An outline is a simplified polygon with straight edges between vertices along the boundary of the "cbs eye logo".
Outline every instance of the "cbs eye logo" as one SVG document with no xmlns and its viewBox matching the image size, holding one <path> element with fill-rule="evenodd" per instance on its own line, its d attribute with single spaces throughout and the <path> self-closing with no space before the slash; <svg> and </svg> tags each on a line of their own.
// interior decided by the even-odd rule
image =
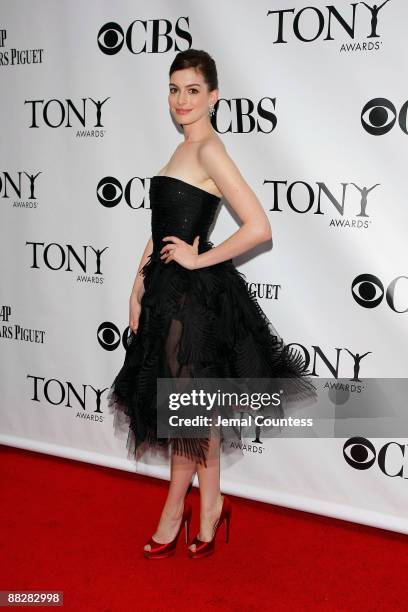
<svg viewBox="0 0 408 612">
<path fill-rule="evenodd" d="M 135 209 L 145 208 L 145 195 L 146 193 L 145 180 L 138 177 L 133 177 L 123 184 L 115 177 L 111 176 L 106 176 L 99 180 L 96 189 L 96 195 L 100 204 L 106 208 L 113 208 L 119 204 L 123 199 L 130 208 Z"/>
<path fill-rule="evenodd" d="M 371 442 L 365 438 L 361 437 L 355 437 L 348 440 L 343 447 L 343 456 L 347 463 L 352 467 L 359 470 L 365 470 L 370 468 L 374 464 L 376 457 L 376 453 L 375 448 Z"/>
<path fill-rule="evenodd" d="M 114 323 L 108 321 L 100 324 L 97 331 L 97 340 L 102 348 L 108 351 L 113 351 L 117 349 L 122 339 L 122 344 L 125 349 L 127 348 L 133 336 L 133 333 L 129 326 L 126 327 L 121 337 L 119 329 Z"/>
<path fill-rule="evenodd" d="M 394 477 L 408 478 L 404 473 L 406 470 L 406 462 L 405 458 L 406 444 L 400 444 L 394 441 L 387 442 L 377 452 L 372 442 L 365 438 L 356 436 L 346 441 L 343 447 L 343 456 L 348 465 L 357 470 L 366 470 L 372 467 L 377 460 L 378 469 L 386 476 L 396 478 Z"/>
<path fill-rule="evenodd" d="M 374 98 L 365 104 L 361 113 L 361 122 L 364 129 L 371 135 L 380 136 L 389 132 L 394 126 L 398 117 L 398 123 L 401 130 L 406 134 L 408 133 L 407 126 L 407 117 L 408 101 L 404 102 L 398 114 L 396 108 L 392 102 L 384 98 Z"/>
<path fill-rule="evenodd" d="M 170 51 L 174 47 L 174 51 L 181 51 L 183 47 L 191 48 L 192 38 L 188 30 L 182 28 L 183 24 L 189 26 L 189 17 L 179 17 L 174 24 L 170 20 L 159 18 L 161 19 L 135 20 L 129 24 L 125 32 L 121 26 L 115 22 L 108 22 L 101 27 L 97 35 L 97 43 L 100 51 L 106 55 L 112 56 L 120 52 L 125 43 L 127 48 L 132 54 L 151 53 L 161 53 Z M 178 39 L 184 40 L 181 47 L 176 43 Z"/>
<path fill-rule="evenodd" d="M 97 38 L 99 48 L 104 54 L 109 55 L 114 55 L 122 49 L 124 41 L 124 32 L 121 26 L 114 22 L 109 22 L 104 25 L 99 31 Z"/>
<path fill-rule="evenodd" d="M 408 311 L 408 307 L 403 309 L 396 308 L 396 297 L 397 289 L 399 289 L 398 297 L 400 301 L 404 289 L 404 293 L 408 294 L 408 285 L 398 286 L 402 279 L 408 280 L 408 277 L 402 276 L 397 277 L 390 282 L 386 290 L 383 284 L 379 278 L 371 274 L 366 273 L 360 275 L 353 280 L 351 287 L 353 299 L 361 306 L 368 309 L 376 308 L 382 302 L 385 294 L 386 301 L 391 310 L 397 313 L 404 313 Z"/>
</svg>

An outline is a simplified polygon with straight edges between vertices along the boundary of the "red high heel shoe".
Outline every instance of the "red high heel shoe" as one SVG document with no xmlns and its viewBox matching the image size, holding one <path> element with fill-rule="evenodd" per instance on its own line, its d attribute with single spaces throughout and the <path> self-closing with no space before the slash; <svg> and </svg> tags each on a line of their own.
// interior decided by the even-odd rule
<svg viewBox="0 0 408 612">
<path fill-rule="evenodd" d="M 190 548 L 188 552 L 190 558 L 200 558 L 205 557 L 213 553 L 215 549 L 215 541 L 218 530 L 223 522 L 225 522 L 225 542 L 229 542 L 230 525 L 232 509 L 231 503 L 227 497 L 223 495 L 223 503 L 220 515 L 213 528 L 213 537 L 211 541 L 203 541 L 199 539 L 198 534 L 190 544 L 190 546 L 195 543 L 196 549 L 194 553 Z"/>
<path fill-rule="evenodd" d="M 144 556 L 148 559 L 160 559 L 169 557 L 175 554 L 177 543 L 180 533 L 184 526 L 185 532 L 185 542 L 188 543 L 190 527 L 192 512 L 192 508 L 190 504 L 186 504 L 184 508 L 180 526 L 176 535 L 173 540 L 167 543 L 158 543 L 152 537 L 145 545 L 149 544 L 151 548 L 149 551 L 144 550 Z"/>
</svg>

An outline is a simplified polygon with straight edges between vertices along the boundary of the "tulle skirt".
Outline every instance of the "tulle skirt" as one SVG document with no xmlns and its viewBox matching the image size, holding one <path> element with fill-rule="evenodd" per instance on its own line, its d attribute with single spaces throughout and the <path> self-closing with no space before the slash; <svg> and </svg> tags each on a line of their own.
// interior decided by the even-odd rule
<svg viewBox="0 0 408 612">
<path fill-rule="evenodd" d="M 247 287 L 244 274 L 238 271 L 231 260 L 196 270 L 188 270 L 174 261 L 163 263 L 158 252 L 153 252 L 142 269 L 145 291 L 142 299 L 138 330 L 128 334 L 124 362 L 108 392 L 108 408 L 113 415 L 116 429 L 128 429 L 127 444 L 128 456 L 138 459 L 147 448 L 176 452 L 205 465 L 210 437 L 187 437 L 157 436 L 157 378 L 200 378 L 291 379 L 286 394 L 287 406 L 302 398 L 313 398 L 316 390 L 308 376 L 302 352 L 287 347 Z M 201 252 L 213 246 L 208 242 L 200 246 Z M 274 416 L 285 416 L 281 407 L 274 412 Z"/>
</svg>

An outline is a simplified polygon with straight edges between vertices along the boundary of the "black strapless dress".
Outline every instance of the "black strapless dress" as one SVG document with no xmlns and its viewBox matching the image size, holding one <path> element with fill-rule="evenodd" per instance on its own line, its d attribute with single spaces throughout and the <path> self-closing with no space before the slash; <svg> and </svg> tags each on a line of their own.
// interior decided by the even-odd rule
<svg viewBox="0 0 408 612">
<path fill-rule="evenodd" d="M 292 378 L 296 383 L 294 388 L 298 397 L 314 396 L 314 387 L 308 378 L 304 359 L 300 352 L 286 346 L 247 287 L 244 274 L 238 271 L 231 260 L 196 270 L 188 270 L 174 261 L 165 264 L 160 258 L 160 250 L 167 242 L 161 241 L 164 236 L 175 235 L 192 245 L 195 236 L 200 235 L 198 250 L 200 254 L 214 246 L 208 239 L 208 233 L 220 203 L 219 197 L 180 179 L 163 175 L 152 176 L 150 188 L 151 222 L 153 250 L 142 270 L 145 290 L 141 303 L 141 311 L 137 333 L 129 329 L 124 362 L 108 392 L 108 407 L 115 419 L 115 428 L 123 430 L 124 424 L 128 431 L 127 446 L 130 456 L 137 458 L 147 448 L 154 447 L 168 450 L 171 443 L 174 452 L 205 463 L 208 439 L 199 438 L 186 440 L 157 437 L 157 381 L 158 377 L 171 378 Z"/>
</svg>

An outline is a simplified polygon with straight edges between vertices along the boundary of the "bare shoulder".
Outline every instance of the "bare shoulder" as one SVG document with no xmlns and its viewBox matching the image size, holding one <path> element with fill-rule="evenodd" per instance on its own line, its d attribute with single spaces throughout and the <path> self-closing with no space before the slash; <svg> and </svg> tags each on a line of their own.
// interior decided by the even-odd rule
<svg viewBox="0 0 408 612">
<path fill-rule="evenodd" d="M 206 160 L 216 157 L 219 159 L 220 156 L 226 155 L 226 150 L 224 144 L 217 134 L 213 134 L 200 142 L 197 147 L 196 152 L 196 159 L 201 170 L 200 174 L 202 175 L 202 187 L 222 198 L 223 195 L 216 182 L 209 166 Z"/>
<path fill-rule="evenodd" d="M 233 196 L 235 191 L 247 191 L 251 189 L 243 177 L 239 169 L 229 154 L 225 145 L 219 137 L 215 136 L 208 139 L 202 142 L 198 154 L 200 164 L 207 174 L 210 179 L 214 182 L 218 189 L 227 199 Z"/>
<path fill-rule="evenodd" d="M 199 146 L 197 151 L 199 159 L 204 159 L 214 154 L 221 156 L 225 155 L 227 158 L 228 154 L 226 148 L 223 142 L 218 135 L 212 135 L 201 142 Z"/>
<path fill-rule="evenodd" d="M 256 232 L 269 237 L 270 233 L 270 223 L 257 196 L 242 174 L 239 168 L 229 154 L 223 142 L 217 138 L 209 138 L 207 141 L 202 143 L 199 153 L 200 163 L 207 175 L 214 183 L 221 194 L 229 203 L 243 223 L 247 223 L 254 227 Z"/>
</svg>

